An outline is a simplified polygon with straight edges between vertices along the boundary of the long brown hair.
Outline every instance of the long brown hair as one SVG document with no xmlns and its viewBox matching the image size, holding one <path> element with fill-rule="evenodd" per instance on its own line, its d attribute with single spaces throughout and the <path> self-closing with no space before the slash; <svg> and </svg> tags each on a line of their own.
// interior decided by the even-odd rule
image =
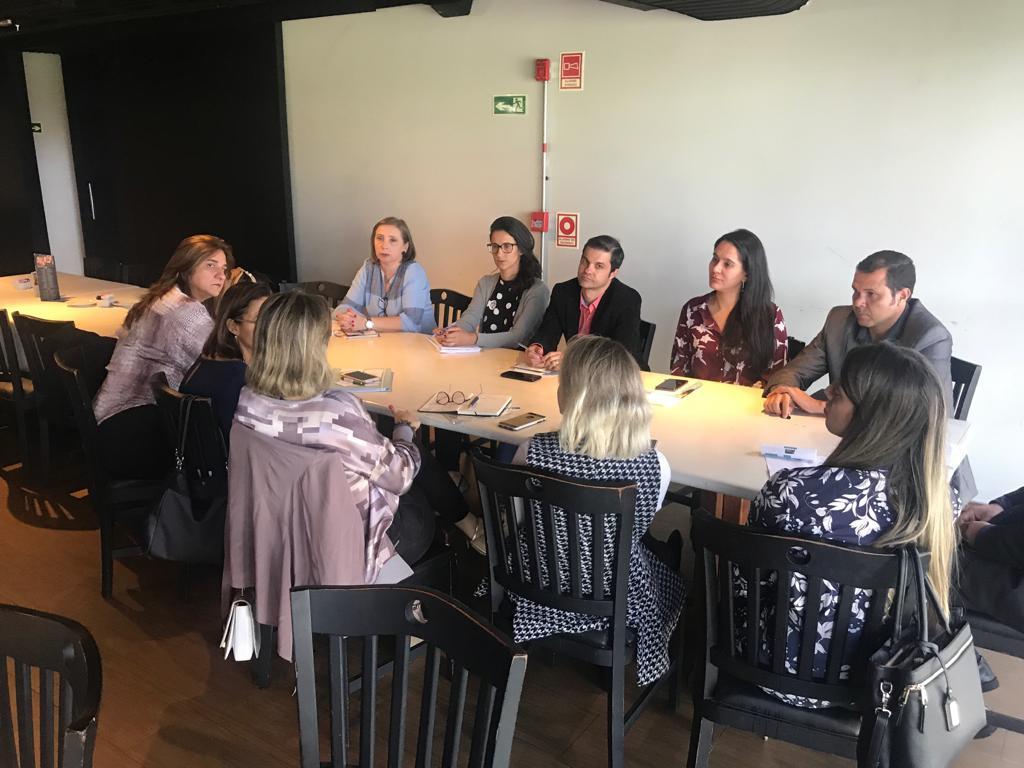
<svg viewBox="0 0 1024 768">
<path fill-rule="evenodd" d="M 273 292 L 268 284 L 262 283 L 242 282 L 234 285 L 223 292 L 219 300 L 213 330 L 203 349 L 202 354 L 209 358 L 227 360 L 242 360 L 243 356 L 237 337 L 231 333 L 227 325 L 229 320 L 240 322 L 253 301 L 271 296 Z"/>
<path fill-rule="evenodd" d="M 199 264 L 217 251 L 222 251 L 225 255 L 228 271 L 234 268 L 233 252 L 230 245 L 219 237 L 208 235 L 193 235 L 182 240 L 178 245 L 158 280 L 151 285 L 142 299 L 129 310 L 124 323 L 126 328 L 131 328 L 160 297 L 176 286 L 187 295 L 191 295 L 188 278 Z"/>
<path fill-rule="evenodd" d="M 894 521 L 893 526 L 879 536 L 874 545 L 892 547 L 912 543 L 931 553 L 929 575 L 943 608 L 947 610 L 956 540 L 945 461 L 946 406 L 943 388 L 930 363 L 919 352 L 884 342 L 856 348 L 848 353 L 842 368 L 839 384 L 854 407 L 853 417 L 838 446 L 826 460 L 828 466 L 887 471 L 887 494 Z"/>
</svg>

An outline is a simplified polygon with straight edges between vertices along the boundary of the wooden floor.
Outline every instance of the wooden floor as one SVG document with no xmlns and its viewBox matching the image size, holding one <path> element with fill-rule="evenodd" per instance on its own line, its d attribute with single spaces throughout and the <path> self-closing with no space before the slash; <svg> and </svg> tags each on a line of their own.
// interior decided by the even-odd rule
<svg viewBox="0 0 1024 768">
<path fill-rule="evenodd" d="M 217 648 L 220 636 L 219 574 L 210 570 L 196 576 L 190 600 L 181 599 L 175 566 L 140 558 L 115 565 L 114 598 L 106 602 L 99 595 L 98 532 L 87 503 L 69 494 L 83 477 L 76 467 L 58 463 L 53 474 L 62 478 L 42 494 L 24 488 L 20 467 L 8 465 L 0 474 L 0 602 L 17 604 L 69 616 L 85 625 L 96 637 L 103 659 L 104 685 L 95 763 L 99 768 L 236 766 L 250 768 L 298 765 L 297 722 L 291 671 L 279 658 L 270 689 L 254 688 L 243 665 L 224 661 Z M 532 768 L 597 768 L 605 764 L 604 696 L 587 672 L 558 662 L 553 667 L 531 658 L 519 718 L 512 764 Z M 628 766 L 684 766 L 690 727 L 690 704 L 685 699 L 675 715 L 661 697 L 649 707 L 626 737 L 626 757 Z M 723 728 L 716 735 L 711 765 L 743 767 L 850 766 L 854 763 Z M 988 739 L 976 741 L 960 758 L 956 766 L 1024 767 L 1024 737 L 1000 731 Z M 1024 662 L 986 653 L 1002 682 L 1002 688 L 987 697 L 990 706 L 1024 717 Z M 9 432 L 0 434 L 0 455 L 12 458 Z"/>
</svg>

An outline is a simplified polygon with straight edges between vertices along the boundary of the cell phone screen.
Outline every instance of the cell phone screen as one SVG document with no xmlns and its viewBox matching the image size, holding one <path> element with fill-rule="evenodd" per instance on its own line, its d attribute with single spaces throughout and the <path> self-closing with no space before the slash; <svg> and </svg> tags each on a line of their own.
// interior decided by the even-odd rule
<svg viewBox="0 0 1024 768">
<path fill-rule="evenodd" d="M 684 379 L 665 379 L 656 386 L 656 390 L 663 391 L 673 392 L 677 391 L 688 384 L 688 380 Z"/>
</svg>

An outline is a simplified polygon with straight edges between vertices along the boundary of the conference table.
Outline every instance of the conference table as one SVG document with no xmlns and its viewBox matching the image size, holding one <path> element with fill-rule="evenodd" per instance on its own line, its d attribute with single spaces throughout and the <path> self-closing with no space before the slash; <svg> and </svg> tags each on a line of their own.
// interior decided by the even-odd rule
<svg viewBox="0 0 1024 768">
<path fill-rule="evenodd" d="M 519 444 L 539 432 L 557 429 L 560 420 L 556 397 L 558 376 L 547 376 L 531 383 L 501 377 L 523 354 L 515 350 L 489 349 L 470 354 L 441 354 L 424 334 L 392 333 L 373 338 L 330 337 L 328 360 L 338 372 L 391 368 L 393 375 L 391 392 L 357 392 L 370 411 L 385 414 L 390 406 L 410 411 L 421 423 L 481 438 Z M 778 445 L 812 449 L 823 459 L 839 441 L 826 430 L 824 418 L 797 413 L 787 420 L 763 414 L 760 389 L 706 381 L 684 398 L 653 391 L 666 374 L 643 373 L 645 388 L 652 393 L 652 436 L 672 467 L 672 481 L 707 491 L 752 499 L 770 476 L 761 446 Z M 61 294 L 69 296 L 68 302 L 41 302 L 33 291 L 14 291 L 14 278 L 0 278 L 0 307 L 45 319 L 72 319 L 79 328 L 113 336 L 127 314 L 125 306 L 76 308 L 70 305 L 109 292 L 122 304 L 129 305 L 143 295 L 143 288 L 64 274 L 59 275 Z M 432 399 L 439 391 L 511 396 L 511 406 L 499 417 L 456 416 L 416 411 Z M 950 419 L 947 443 L 947 465 L 953 470 L 965 456 L 970 442 L 970 423 Z M 515 433 L 497 426 L 501 421 L 527 411 L 545 415 L 545 422 Z"/>
</svg>

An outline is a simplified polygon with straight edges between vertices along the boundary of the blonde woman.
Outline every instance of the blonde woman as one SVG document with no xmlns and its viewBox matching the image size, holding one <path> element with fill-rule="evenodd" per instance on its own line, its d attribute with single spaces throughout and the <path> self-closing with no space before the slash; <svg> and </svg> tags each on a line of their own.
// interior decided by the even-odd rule
<svg viewBox="0 0 1024 768">
<path fill-rule="evenodd" d="M 415 563 L 430 546 L 435 525 L 430 508 L 407 495 L 420 468 L 420 452 L 413 441 L 415 426 L 408 412 L 391 408 L 396 422 L 391 440 L 381 434 L 361 402 L 349 392 L 334 388 L 334 376 L 325 356 L 331 331 L 330 312 L 324 298 L 295 291 L 267 298 L 257 318 L 252 357 L 239 399 L 231 434 L 232 448 L 241 430 L 250 430 L 290 444 L 336 452 L 342 456 L 352 508 L 333 510 L 338 515 L 361 515 L 367 532 L 366 557 L 371 577 L 389 552 L 391 543 L 408 563 Z M 236 452 L 232 449 L 231 470 L 248 475 L 248 468 L 236 467 Z M 268 467 L 267 477 L 275 475 Z"/>
<path fill-rule="evenodd" d="M 771 477 L 753 503 L 748 525 L 848 544 L 890 547 L 911 543 L 931 553 L 929 577 L 944 608 L 948 609 L 955 535 L 945 459 L 945 432 L 946 414 L 944 389 L 928 360 L 915 350 L 885 342 L 853 349 L 847 354 L 838 383 L 829 386 L 825 412 L 827 429 L 842 440 L 820 467 L 781 470 Z M 787 666 L 792 668 L 799 654 L 806 580 L 795 575 L 790 586 L 787 643 Z M 821 598 L 813 673 L 823 676 L 838 599 L 838 585 Z M 872 596 L 870 589 L 856 591 L 844 654 L 870 653 L 873 649 L 859 648 L 857 643 Z M 763 619 L 767 621 L 778 615 L 773 598 L 774 590 L 762 591 Z M 814 707 L 827 706 L 827 702 L 776 694 L 797 706 Z M 736 578 L 738 592 L 745 597 L 746 583 Z M 761 648 L 762 659 L 770 664 L 769 648 Z M 745 626 L 746 616 L 737 617 Z"/>
<path fill-rule="evenodd" d="M 654 554 L 660 543 L 645 535 L 664 498 L 671 473 L 666 458 L 653 447 L 650 435 L 650 410 L 637 362 L 621 343 L 601 336 L 579 336 L 570 341 L 561 362 L 557 398 L 562 417 L 560 431 L 536 435 L 520 449 L 513 461 L 579 479 L 636 482 L 637 494 L 629 572 L 627 624 L 637 636 L 637 679 L 642 686 L 660 677 L 669 667 L 668 644 L 680 615 L 684 589 L 678 573 L 679 536 L 674 534 L 664 552 Z M 517 643 L 557 633 L 578 633 L 607 628 L 607 619 L 557 611 L 522 599 L 516 601 L 513 629 Z M 556 512 L 555 529 L 560 546 L 567 547 L 565 519 Z M 612 561 L 610 538 L 606 546 L 606 563 Z"/>
<path fill-rule="evenodd" d="M 127 314 L 104 381 L 93 404 L 99 435 L 101 461 L 110 475 L 118 479 L 160 479 L 169 467 L 170 451 L 163 438 L 163 428 L 152 391 L 152 379 L 162 371 L 172 387 L 177 388 L 185 374 L 198 357 L 214 326 L 213 320 L 203 302 L 219 296 L 227 278 L 227 273 L 234 265 L 231 246 L 221 239 L 210 235 L 195 235 L 181 241 L 158 279 Z"/>
</svg>

